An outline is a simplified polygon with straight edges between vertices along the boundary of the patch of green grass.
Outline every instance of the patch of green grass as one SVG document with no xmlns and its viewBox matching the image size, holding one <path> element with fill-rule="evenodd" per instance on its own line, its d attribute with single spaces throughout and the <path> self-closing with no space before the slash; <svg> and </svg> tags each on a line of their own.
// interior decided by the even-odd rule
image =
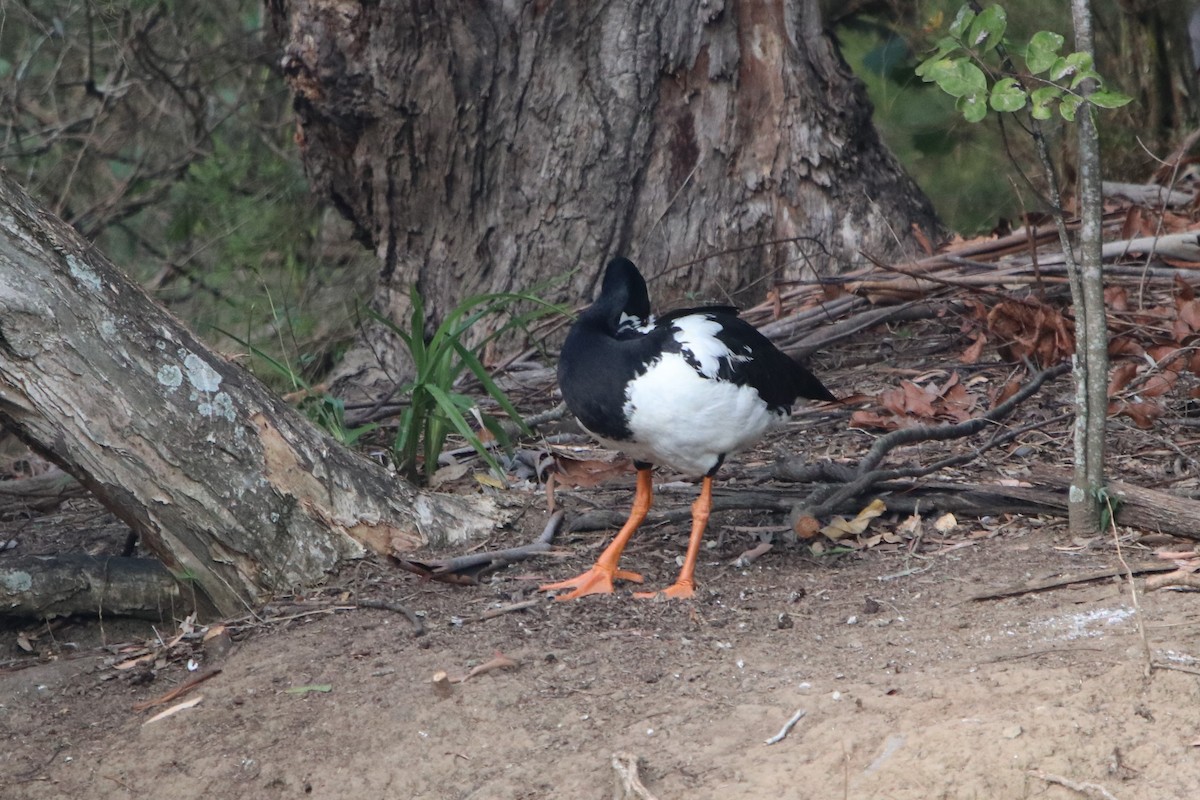
<svg viewBox="0 0 1200 800">
<path fill-rule="evenodd" d="M 462 436 L 498 474 L 504 474 L 489 448 L 468 422 L 470 416 L 505 449 L 511 451 L 510 437 L 497 419 L 478 408 L 473 398 L 455 390 L 460 378 L 468 371 L 522 433 L 529 432 L 522 418 L 506 395 L 490 376 L 477 355 L 487 343 L 514 329 L 524 329 L 532 320 L 550 313 L 564 313 L 560 307 L 547 303 L 531 293 L 498 293 L 477 295 L 465 299 L 451 311 L 431 335 L 425 336 L 426 320 L 424 301 L 414 286 L 410 293 L 411 317 L 407 329 L 372 311 L 372 316 L 402 341 L 413 363 L 414 378 L 401 389 L 410 402 L 401 415 L 392 450 L 397 469 L 413 481 L 427 481 L 437 469 L 438 457 L 449 434 L 455 432 Z M 506 314 L 515 304 L 533 304 L 534 310 L 506 318 L 472 349 L 463 344 L 468 332 L 485 317 Z"/>
</svg>

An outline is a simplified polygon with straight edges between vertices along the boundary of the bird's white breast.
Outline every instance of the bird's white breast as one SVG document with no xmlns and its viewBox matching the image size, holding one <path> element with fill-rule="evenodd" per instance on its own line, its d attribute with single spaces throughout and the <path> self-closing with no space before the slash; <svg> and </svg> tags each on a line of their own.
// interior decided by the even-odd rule
<svg viewBox="0 0 1200 800">
<path fill-rule="evenodd" d="M 771 411 L 753 388 L 704 377 L 680 353 L 665 353 L 653 365 L 627 385 L 624 412 L 634 439 L 611 444 L 635 459 L 668 466 L 690 475 L 706 474 L 717 465 L 720 456 L 736 452 L 753 444 L 785 416 Z M 718 354 L 714 346 L 701 352 L 691 351 L 702 372 L 716 374 Z M 714 341 L 709 337 L 697 336 L 698 341 Z"/>
</svg>

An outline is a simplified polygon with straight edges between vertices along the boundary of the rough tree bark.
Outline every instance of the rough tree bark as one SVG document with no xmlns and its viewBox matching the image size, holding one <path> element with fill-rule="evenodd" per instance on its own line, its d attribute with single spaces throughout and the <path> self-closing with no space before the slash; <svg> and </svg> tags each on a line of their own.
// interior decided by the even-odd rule
<svg viewBox="0 0 1200 800">
<path fill-rule="evenodd" d="M 821 24 L 816 0 L 622 0 L 601 4 L 549 0 L 531 3 L 462 0 L 385 3 L 267 0 L 285 72 L 294 92 L 300 145 L 312 185 L 335 202 L 382 261 L 378 310 L 403 320 L 408 286 L 414 281 L 437 317 L 469 293 L 529 288 L 540 281 L 576 270 L 553 299 L 577 303 L 592 296 L 603 261 L 618 252 L 636 259 L 657 282 L 654 295 L 666 303 L 692 292 L 742 302 L 761 297 L 772 281 L 816 277 L 861 260 L 860 250 L 884 257 L 917 250 L 912 225 L 933 236 L 940 230 L 931 206 L 882 144 L 871 124 L 869 101 Z M 371 364 L 395 345 L 378 339 L 362 349 Z"/>
<path fill-rule="evenodd" d="M 417 492 L 377 465 L 339 446 L 241 369 L 207 348 L 68 226 L 37 207 L 7 175 L 0 172 L 0 423 L 74 476 L 135 531 L 172 573 L 193 582 L 221 614 L 235 614 L 277 592 L 317 582 L 330 570 L 370 548 L 383 553 L 405 552 L 432 540 L 447 540 L 491 530 L 497 520 L 485 504 Z"/>
</svg>

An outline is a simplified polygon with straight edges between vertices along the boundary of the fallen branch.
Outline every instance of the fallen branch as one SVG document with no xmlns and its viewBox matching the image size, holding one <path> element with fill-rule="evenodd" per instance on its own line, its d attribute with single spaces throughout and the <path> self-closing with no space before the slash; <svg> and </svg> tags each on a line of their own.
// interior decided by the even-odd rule
<svg viewBox="0 0 1200 800">
<path fill-rule="evenodd" d="M 133 710 L 140 712 L 156 706 L 168 703 L 189 692 L 193 689 L 222 672 L 221 668 L 215 668 L 195 677 L 154 699 L 138 702 L 133 705 Z"/>
<path fill-rule="evenodd" d="M 538 539 L 526 545 L 494 551 L 487 551 L 455 557 L 450 559 L 423 562 L 407 559 L 394 559 L 402 568 L 431 580 L 461 585 L 477 585 L 482 577 L 509 565 L 549 551 L 554 537 L 560 528 L 565 515 L 562 511 L 557 511 L 550 518 Z"/>
<path fill-rule="evenodd" d="M 792 729 L 806 714 L 806 709 L 799 709 L 786 721 L 778 733 L 765 740 L 764 744 L 769 746 L 779 742 L 786 738 Z"/>
<path fill-rule="evenodd" d="M 369 599 L 361 599 L 354 602 L 357 607 L 391 611 L 403 614 L 409 621 L 413 629 L 413 637 L 419 637 L 424 635 L 426 631 L 422 621 L 416 614 L 400 603 L 393 601 Z"/>
<path fill-rule="evenodd" d="M 763 541 L 755 546 L 745 551 L 734 560 L 733 566 L 739 568 L 743 568 L 751 564 L 759 558 L 769 552 L 773 549 L 773 543 L 769 541 Z"/>
<path fill-rule="evenodd" d="M 196 598 L 157 559 L 76 555 L 35 556 L 6 560 L 0 564 L 0 616 L 43 618 L 74 615 L 129 616 L 156 620 L 193 613 Z"/>
<path fill-rule="evenodd" d="M 535 598 L 495 608 L 489 609 L 474 617 L 464 619 L 464 622 L 478 622 L 485 621 L 506 614 L 524 610 L 544 605 L 548 602 L 549 598 L 543 595 Z"/>
<path fill-rule="evenodd" d="M 1035 593 L 1063 587 L 1119 577 L 1125 577 L 1127 573 L 1124 567 L 1118 567 L 1072 574 L 1010 586 L 973 595 L 967 598 L 971 601 L 979 601 L 997 599 Z M 1129 574 L 1138 575 L 1171 571 L 1175 569 L 1175 565 L 1159 562 L 1148 562 L 1131 568 Z"/>
<path fill-rule="evenodd" d="M 1166 574 L 1147 579 L 1144 586 L 1147 592 L 1169 587 L 1179 587 L 1200 589 L 1200 576 L 1187 569 L 1177 568 L 1173 565 L 1166 565 L 1171 571 Z"/>
<path fill-rule="evenodd" d="M 877 469 L 887 453 L 903 445 L 929 441 L 943 441 L 971 436 L 1004 419 L 1025 400 L 1040 390 L 1044 383 L 1070 371 L 1070 363 L 1062 363 L 1041 371 L 1035 375 L 1011 397 L 980 416 L 959 423 L 935 426 L 918 426 L 897 430 L 878 438 L 858 465 L 855 478 L 844 486 L 821 487 L 793 511 L 793 517 L 805 516 L 820 517 L 827 515 L 847 500 L 862 495 L 877 483 L 902 477 L 918 477 L 947 467 L 972 461 L 985 450 L 1004 440 L 1005 434 L 995 434 L 990 442 L 970 453 L 951 457 L 924 467 L 890 469 Z"/>
<path fill-rule="evenodd" d="M 146 720 L 143 725 L 149 725 L 173 715 L 178 712 L 192 708 L 199 704 L 203 699 L 203 695 L 197 695 L 189 700 L 183 701 L 169 708 L 162 711 Z"/>
<path fill-rule="evenodd" d="M 488 661 L 478 665 L 470 670 L 465 675 L 448 678 L 449 683 L 462 683 L 472 678 L 494 671 L 504 669 L 516 669 L 520 664 L 497 650 L 494 657 Z"/>
</svg>

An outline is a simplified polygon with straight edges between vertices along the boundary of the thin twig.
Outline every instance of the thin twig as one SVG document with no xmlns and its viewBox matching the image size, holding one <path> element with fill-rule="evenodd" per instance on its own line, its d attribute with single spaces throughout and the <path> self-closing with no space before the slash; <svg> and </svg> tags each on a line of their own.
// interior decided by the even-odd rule
<svg viewBox="0 0 1200 800">
<path fill-rule="evenodd" d="M 1115 511 L 1110 497 L 1105 495 L 1104 499 L 1108 512 L 1111 532 L 1118 559 L 1124 571 L 1124 576 L 1128 585 L 1136 623 L 1143 651 L 1143 677 L 1149 679 L 1152 673 L 1153 657 L 1146 630 L 1133 573 L 1125 559 L 1115 521 Z"/>
<path fill-rule="evenodd" d="M 786 738 L 792 729 L 806 714 L 806 709 L 799 709 L 787 720 L 777 734 L 768 738 L 764 742 L 765 745 L 773 745 L 781 741 Z"/>
<path fill-rule="evenodd" d="M 1101 800 L 1117 800 L 1117 798 L 1101 785 L 1088 782 L 1077 782 L 1064 777 L 1032 769 L 1031 774 L 1049 783 L 1057 784 L 1076 792 L 1092 797 L 1101 798 Z"/>
<path fill-rule="evenodd" d="M 467 672 L 464 676 L 458 677 L 449 677 L 449 683 L 462 683 L 472 678 L 494 671 L 504 669 L 514 669 L 520 666 L 518 662 L 496 650 L 494 657 L 488 661 L 478 665 Z"/>
<path fill-rule="evenodd" d="M 531 599 L 502 606 L 486 610 L 478 615 L 473 617 L 464 619 L 464 623 L 469 622 L 479 622 L 487 620 L 510 613 L 524 610 L 546 604 L 550 600 L 546 597 L 540 596 Z"/>
<path fill-rule="evenodd" d="M 190 691 L 206 681 L 223 672 L 220 668 L 215 668 L 197 676 L 156 698 L 135 703 L 133 707 L 133 711 L 143 711 L 152 707 L 165 704 L 174 700 Z"/>
<path fill-rule="evenodd" d="M 426 631 L 422 621 L 417 615 L 405 606 L 395 601 L 368 599 L 360 599 L 355 601 L 356 607 L 391 611 L 403 614 L 409 621 L 413 629 L 413 637 L 419 637 L 424 635 Z"/>
</svg>

